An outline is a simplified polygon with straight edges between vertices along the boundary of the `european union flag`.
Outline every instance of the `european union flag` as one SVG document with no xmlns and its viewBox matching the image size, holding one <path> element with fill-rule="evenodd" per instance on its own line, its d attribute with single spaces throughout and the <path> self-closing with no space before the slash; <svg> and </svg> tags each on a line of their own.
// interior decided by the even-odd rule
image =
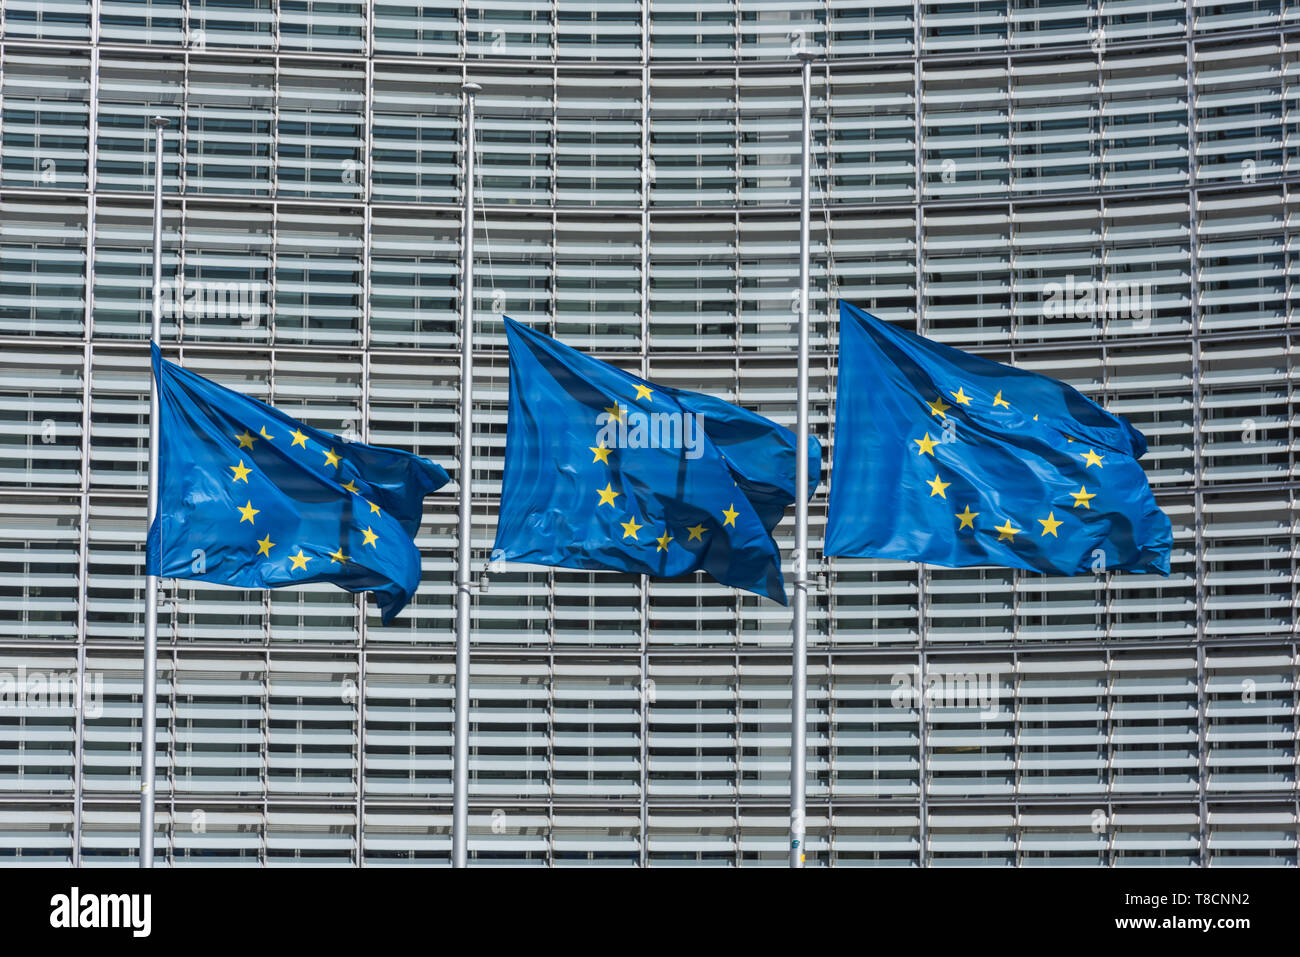
<svg viewBox="0 0 1300 957">
<path fill-rule="evenodd" d="M 967 354 L 883 322 L 847 303 L 841 303 L 835 458 L 831 485 L 825 555 L 893 558 L 945 566 L 1000 565 L 1069 576 L 1104 569 L 1168 574 L 1172 539 L 1170 520 L 1157 506 L 1138 459 L 1148 450 L 1144 437 L 1128 423 L 1059 381 Z"/>
<path fill-rule="evenodd" d="M 670 578 L 703 569 L 719 582 L 786 602 L 779 553 L 771 533 L 795 495 L 795 437 L 790 431 L 754 413 L 707 396 L 650 383 L 568 347 L 506 317 L 510 360 L 510 394 L 505 468 L 494 557 L 544 565 L 629 572 Z M 820 446 L 809 439 L 809 496 L 820 481 Z"/>
<path fill-rule="evenodd" d="M 147 572 L 162 577 L 200 580 L 243 588 L 272 588 L 324 580 L 352 592 L 373 591 L 386 624 L 411 600 L 421 578 L 420 554 L 413 541 L 422 519 L 423 497 L 450 480 L 444 469 L 407 452 L 341 440 L 305 425 L 266 404 L 227 389 L 163 359 L 156 344 L 152 348 L 153 373 L 159 390 L 159 493 L 157 518 L 148 532 Z"/>
</svg>

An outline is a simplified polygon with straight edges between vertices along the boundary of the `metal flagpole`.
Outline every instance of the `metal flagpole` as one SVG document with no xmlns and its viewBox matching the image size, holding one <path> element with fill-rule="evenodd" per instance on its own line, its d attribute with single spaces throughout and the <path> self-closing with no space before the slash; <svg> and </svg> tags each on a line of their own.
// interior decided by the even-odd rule
<svg viewBox="0 0 1300 957">
<path fill-rule="evenodd" d="M 158 577 L 146 573 L 146 594 L 145 635 L 142 666 L 143 681 L 142 698 L 140 820 L 140 868 L 152 868 L 154 861 L 154 801 L 155 767 Z M 159 115 L 151 119 L 155 134 L 153 226 L 151 343 L 156 344 L 160 342 L 161 294 L 163 136 L 168 121 Z M 159 404 L 158 389 L 151 367 L 149 412 L 147 530 L 153 527 L 158 509 Z"/>
<path fill-rule="evenodd" d="M 457 612 L 453 783 L 452 866 L 459 868 L 467 867 L 468 819 L 468 737 L 470 665 L 471 555 L 471 518 L 472 452 L 471 417 L 473 401 L 473 357 L 472 352 L 474 227 L 473 222 L 474 148 L 474 96 L 482 89 L 477 83 L 463 83 L 465 117 L 463 190 L 464 197 L 462 245 L 461 335 L 461 384 L 457 577 Z"/>
<path fill-rule="evenodd" d="M 808 536 L 808 375 L 809 271 L 811 112 L 811 52 L 799 51 L 802 71 L 802 120 L 799 301 L 796 474 L 796 537 L 793 567 L 794 575 L 791 728 L 790 836 L 789 867 L 800 868 L 805 863 L 806 792 L 807 602 L 808 580 L 807 540 Z"/>
</svg>

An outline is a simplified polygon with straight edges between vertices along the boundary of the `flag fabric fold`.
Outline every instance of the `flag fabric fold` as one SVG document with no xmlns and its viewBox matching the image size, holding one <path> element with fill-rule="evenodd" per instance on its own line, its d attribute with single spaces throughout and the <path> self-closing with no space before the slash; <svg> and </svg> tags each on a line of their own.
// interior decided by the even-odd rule
<svg viewBox="0 0 1300 957">
<path fill-rule="evenodd" d="M 228 389 L 163 359 L 157 345 L 152 346 L 152 367 L 159 394 L 159 494 L 157 515 L 148 535 L 147 572 L 161 577 L 201 580 L 235 587 L 273 588 L 325 581 L 352 592 L 372 591 L 387 625 L 412 598 L 420 582 L 421 561 L 414 539 L 421 522 L 424 496 L 449 482 L 445 470 L 411 453 L 344 440 L 306 425 L 264 403 Z"/>
<path fill-rule="evenodd" d="M 654 384 L 579 352 L 506 316 L 510 361 L 510 393 L 505 464 L 494 558 L 542 565 L 618 571 L 672 578 L 702 569 L 720 583 L 786 602 L 780 557 L 772 532 L 795 493 L 795 437 L 788 429 L 752 412 L 708 396 Z M 821 447 L 809 438 L 809 497 L 820 480 Z"/>
<path fill-rule="evenodd" d="M 901 559 L 944 566 L 997 565 L 1067 575 L 1109 570 L 1168 574 L 1172 539 L 1171 522 L 1156 504 L 1139 459 L 1148 450 L 1145 438 L 1121 416 L 1110 413 L 1065 383 L 956 350 L 886 323 L 849 304 L 841 303 L 835 451 L 824 554 Z"/>
</svg>

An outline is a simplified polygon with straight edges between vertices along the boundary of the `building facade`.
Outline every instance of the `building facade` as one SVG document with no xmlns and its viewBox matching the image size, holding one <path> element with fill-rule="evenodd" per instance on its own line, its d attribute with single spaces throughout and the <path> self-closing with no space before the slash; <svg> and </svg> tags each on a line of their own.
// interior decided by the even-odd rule
<svg viewBox="0 0 1300 957">
<path fill-rule="evenodd" d="M 1176 533 L 1172 573 L 1163 579 L 1107 572 L 1073 578 L 820 557 L 827 484 L 811 504 L 808 862 L 812 865 L 1297 865 L 1297 469 L 1300 366 L 1294 303 L 1300 292 L 1300 5 L 1169 0 L 471 0 L 441 5 L 283 0 L 3 0 L 0 25 L 0 499 L 0 862 L 130 864 L 137 849 L 153 113 L 165 115 L 164 354 L 326 430 L 421 453 L 461 479 L 457 458 L 461 83 L 479 82 L 474 551 L 483 564 L 473 618 L 471 864 L 780 865 L 786 863 L 791 619 L 777 604 L 712 584 L 510 565 L 488 568 L 506 432 L 505 313 L 662 384 L 707 391 L 793 426 L 800 108 L 797 49 L 815 50 L 811 425 L 832 460 L 838 297 L 942 341 L 1065 380 L 1132 420 L 1151 440 L 1146 471 Z M 405 614 L 385 628 L 365 601 L 326 586 L 262 593 L 167 581 L 160 616 L 157 861 L 179 865 L 444 864 L 450 860 L 455 484 L 427 499 L 422 589 Z"/>
</svg>

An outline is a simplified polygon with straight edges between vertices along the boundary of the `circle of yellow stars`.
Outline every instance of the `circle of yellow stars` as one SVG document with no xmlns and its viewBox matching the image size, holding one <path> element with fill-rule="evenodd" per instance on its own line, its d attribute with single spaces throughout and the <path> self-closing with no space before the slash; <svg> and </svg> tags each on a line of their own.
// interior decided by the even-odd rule
<svg viewBox="0 0 1300 957">
<path fill-rule="evenodd" d="M 287 554 L 289 572 L 307 570 L 310 562 L 319 558 L 328 558 L 331 565 L 349 563 L 353 557 L 345 554 L 341 544 L 336 551 L 317 555 L 307 554 L 302 546 L 297 546 L 297 554 Z M 248 450 L 251 456 L 258 441 L 272 442 L 277 436 L 269 433 L 264 424 L 255 435 L 246 428 L 241 433 L 233 435 L 239 450 Z M 324 456 L 319 468 L 337 470 L 342 460 L 334 447 L 321 444 L 318 453 Z M 246 464 L 241 456 L 236 464 L 229 466 L 231 482 L 248 484 L 248 475 L 254 471 L 254 467 Z M 235 508 L 240 514 L 239 524 L 246 522 L 256 528 L 256 518 L 262 511 L 254 506 L 250 498 L 246 498 L 246 504 Z M 363 497 L 354 478 L 338 486 L 364 501 L 371 514 L 382 513 L 378 505 Z M 290 450 L 300 448 L 306 453 L 310 453 L 308 442 L 309 436 L 296 427 L 288 433 L 291 438 Z M 369 547 L 378 550 L 380 539 L 372 526 L 368 525 L 360 531 L 363 537 L 362 548 Z M 278 545 L 268 535 L 256 540 L 258 556 L 272 557 L 272 550 Z"/>
<path fill-rule="evenodd" d="M 677 539 L 665 528 L 658 538 L 639 539 L 639 534 L 646 526 L 637 522 L 635 514 L 630 514 L 625 521 L 616 522 L 622 529 L 621 540 L 629 540 L 647 544 L 654 543 L 656 552 L 668 552 L 668 546 Z M 598 499 L 595 507 L 609 506 L 617 511 L 617 500 L 623 493 L 612 488 L 612 481 L 608 481 L 604 488 L 595 489 Z M 594 455 L 590 464 L 611 465 L 609 457 L 613 450 L 600 441 L 598 445 L 587 448 Z M 645 384 L 635 384 L 635 401 L 653 405 L 654 390 Z M 687 543 L 697 541 L 704 542 L 704 533 L 710 529 L 702 522 L 685 528 L 688 535 Z M 723 527 L 735 527 L 736 520 L 741 513 L 735 509 L 734 500 L 721 513 Z M 622 421 L 628 410 L 616 400 L 613 405 L 602 410 L 618 421 Z"/>
<path fill-rule="evenodd" d="M 948 391 L 946 400 L 942 394 L 925 403 L 931 415 L 946 423 L 950 411 L 959 406 L 971 406 L 976 396 L 969 396 L 960 385 L 956 391 Z M 945 443 L 946 438 L 934 438 L 927 429 L 921 437 L 912 439 L 917 457 L 929 456 L 935 458 L 935 448 Z M 982 513 L 972 510 L 971 503 L 959 503 L 963 506 L 961 511 L 952 513 L 958 522 L 957 533 L 969 529 L 973 534 L 978 531 L 975 520 Z M 1054 509 L 1050 509 L 1046 517 L 1034 519 L 1041 527 L 1039 538 L 1050 536 L 1059 539 L 1058 530 L 1066 521 L 1056 518 Z M 1023 533 L 1024 529 L 1016 527 L 1009 518 L 1004 518 L 1002 525 L 993 525 L 991 530 L 997 532 L 997 541 L 1014 543 L 1016 535 Z M 934 478 L 924 480 L 930 489 L 930 496 L 949 500 L 946 491 L 953 483 L 944 481 L 940 472 L 936 471 Z M 1097 497 L 1097 492 L 1090 492 L 1084 483 L 1077 492 L 1068 493 L 1073 499 L 1072 509 L 1081 508 L 1091 510 L 1091 500 Z M 1104 469 L 1105 457 L 1090 447 L 1086 453 L 1075 453 L 1083 460 L 1085 472 L 1095 467 L 1099 472 Z M 1004 398 L 1002 391 L 998 390 L 991 400 L 991 408 L 1013 409 L 1010 401 Z M 1067 442 L 1074 443 L 1074 439 L 1067 436 Z"/>
</svg>

